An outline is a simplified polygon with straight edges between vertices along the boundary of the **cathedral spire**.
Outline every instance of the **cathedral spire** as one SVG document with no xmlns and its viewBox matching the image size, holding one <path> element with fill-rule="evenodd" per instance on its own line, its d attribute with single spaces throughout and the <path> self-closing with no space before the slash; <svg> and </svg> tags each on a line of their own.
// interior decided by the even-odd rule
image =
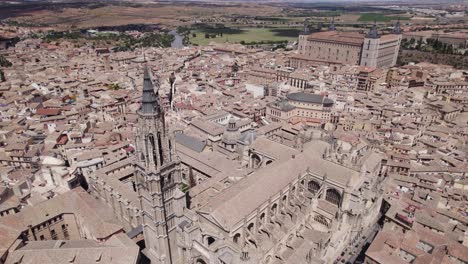
<svg viewBox="0 0 468 264">
<path fill-rule="evenodd" d="M 161 112 L 158 95 L 154 90 L 154 86 L 150 76 L 149 70 L 147 65 L 145 65 L 144 72 L 144 76 L 143 91 L 141 105 L 140 112 L 144 114 L 160 114 Z"/>
<path fill-rule="evenodd" d="M 173 135 L 166 126 L 164 112 L 158 96 L 159 82 L 157 78 L 153 80 L 146 64 L 144 70 L 143 92 L 142 96 L 141 107 L 138 112 L 138 124 L 136 128 L 135 143 L 136 150 L 135 175 L 140 204 L 140 209 L 144 218 L 142 225 L 146 249 L 146 255 L 152 263 L 164 264 L 183 263 L 177 249 L 177 234 L 176 229 L 183 214 L 183 208 L 186 203 L 184 194 L 180 191 L 181 175 L 180 161 L 176 158 L 174 149 L 175 147 Z"/>
</svg>

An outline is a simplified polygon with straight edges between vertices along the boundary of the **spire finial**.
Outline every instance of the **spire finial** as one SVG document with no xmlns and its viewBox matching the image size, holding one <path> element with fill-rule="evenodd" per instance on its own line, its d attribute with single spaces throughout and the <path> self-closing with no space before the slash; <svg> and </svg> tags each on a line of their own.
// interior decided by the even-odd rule
<svg viewBox="0 0 468 264">
<path fill-rule="evenodd" d="M 157 94 L 154 90 L 154 85 L 152 80 L 151 79 L 148 67 L 149 66 L 145 64 L 144 69 L 143 91 L 142 98 L 142 102 L 140 110 L 142 113 L 149 114 L 159 114 L 161 111 L 159 102 L 159 98 Z M 155 83 L 158 85 L 158 82 Z"/>
<path fill-rule="evenodd" d="M 374 23 L 371 28 L 367 35 L 366 36 L 367 38 L 371 38 L 375 39 L 380 38 L 380 36 L 377 29 L 376 19 L 374 19 Z"/>
<path fill-rule="evenodd" d="M 402 32 L 400 24 L 400 17 L 398 17 L 398 19 L 394 26 L 393 30 L 392 31 L 393 34 L 401 34 Z"/>
</svg>

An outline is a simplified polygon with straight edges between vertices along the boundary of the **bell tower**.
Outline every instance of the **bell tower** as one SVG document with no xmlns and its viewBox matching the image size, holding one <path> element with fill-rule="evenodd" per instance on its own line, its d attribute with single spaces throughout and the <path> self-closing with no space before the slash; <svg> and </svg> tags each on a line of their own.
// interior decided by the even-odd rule
<svg viewBox="0 0 468 264">
<path fill-rule="evenodd" d="M 179 188 L 181 182 L 180 171 L 180 162 L 175 154 L 173 138 L 166 126 L 164 110 L 160 104 L 159 95 L 159 83 L 157 79 L 153 83 L 147 66 L 144 67 L 144 75 L 143 90 L 140 109 L 138 111 L 138 126 L 136 136 L 136 152 L 137 156 L 135 164 L 137 188 L 142 216 L 142 222 L 146 248 L 143 252 L 150 260 L 152 264 L 170 264 L 177 263 L 179 258 L 176 246 L 176 227 L 179 223 L 182 216 L 185 196 Z"/>
</svg>

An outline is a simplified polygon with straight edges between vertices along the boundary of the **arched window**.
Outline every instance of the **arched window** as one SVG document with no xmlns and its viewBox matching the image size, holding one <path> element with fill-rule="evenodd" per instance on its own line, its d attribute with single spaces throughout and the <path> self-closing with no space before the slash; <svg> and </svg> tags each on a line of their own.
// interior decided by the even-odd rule
<svg viewBox="0 0 468 264">
<path fill-rule="evenodd" d="M 332 188 L 333 189 L 328 189 L 326 193 L 326 200 L 338 206 L 340 206 L 341 200 L 341 195 L 337 190 Z"/>
<path fill-rule="evenodd" d="M 196 264 L 206 264 L 206 262 L 202 259 L 197 259 L 196 262 Z"/>
<path fill-rule="evenodd" d="M 261 159 L 258 155 L 254 153 L 251 157 L 252 161 L 252 166 L 253 168 L 257 168 L 259 167 L 261 163 Z"/>
<path fill-rule="evenodd" d="M 250 223 L 247 228 L 249 232 L 253 232 L 254 230 L 254 223 Z"/>
<path fill-rule="evenodd" d="M 318 182 L 314 181 L 310 181 L 308 184 L 308 189 L 311 193 L 315 194 L 320 188 L 320 184 Z"/>
<path fill-rule="evenodd" d="M 163 152 L 163 148 L 161 139 L 161 135 L 159 131 L 157 134 L 158 138 L 159 155 L 160 161 L 160 165 L 162 166 L 164 162 Z"/>
<path fill-rule="evenodd" d="M 151 146 L 151 154 L 153 157 L 154 164 L 157 166 L 158 160 L 157 156 L 157 152 L 156 152 L 157 150 L 155 142 L 154 136 L 153 134 L 149 134 L 148 138 L 150 142 Z"/>
<path fill-rule="evenodd" d="M 168 141 L 169 150 L 168 154 L 169 152 L 168 158 L 169 156 L 169 162 L 172 161 L 171 158 L 172 154 L 171 156 L 172 150 L 172 143 L 170 139 Z"/>
<path fill-rule="evenodd" d="M 241 235 L 240 233 L 236 233 L 233 238 L 233 242 L 237 244 L 240 243 L 240 239 Z"/>
<path fill-rule="evenodd" d="M 275 204 L 277 203 L 273 204 L 271 208 L 270 213 L 271 216 L 276 215 L 277 211 L 277 204 Z"/>
<path fill-rule="evenodd" d="M 260 222 L 263 223 L 265 219 L 265 213 L 262 213 L 260 216 Z"/>
</svg>

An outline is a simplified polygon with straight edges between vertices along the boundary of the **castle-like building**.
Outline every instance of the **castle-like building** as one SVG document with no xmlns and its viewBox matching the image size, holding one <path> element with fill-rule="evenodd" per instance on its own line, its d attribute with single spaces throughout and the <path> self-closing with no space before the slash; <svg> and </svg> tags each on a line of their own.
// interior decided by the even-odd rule
<svg viewBox="0 0 468 264">
<path fill-rule="evenodd" d="M 375 23 L 367 34 L 356 32 L 345 32 L 337 31 L 333 23 L 331 25 L 328 31 L 318 32 L 309 34 L 307 28 L 300 34 L 298 42 L 298 54 L 293 55 L 290 59 L 290 67 L 300 68 L 309 65 L 360 65 L 365 67 L 380 68 L 392 67 L 396 64 L 402 37 L 399 21 L 397 22 L 391 34 L 380 35 L 378 31 Z"/>
</svg>

